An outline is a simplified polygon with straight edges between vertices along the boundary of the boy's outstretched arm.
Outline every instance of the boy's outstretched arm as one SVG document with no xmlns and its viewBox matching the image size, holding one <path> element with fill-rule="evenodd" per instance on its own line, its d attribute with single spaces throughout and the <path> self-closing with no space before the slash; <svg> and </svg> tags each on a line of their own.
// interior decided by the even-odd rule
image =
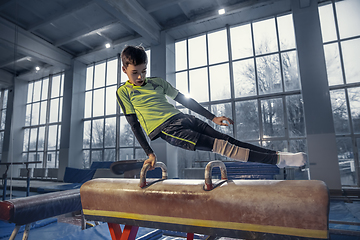
<svg viewBox="0 0 360 240">
<path fill-rule="evenodd" d="M 230 118 L 224 117 L 226 116 L 217 117 L 212 113 L 199 104 L 198 102 L 191 98 L 186 97 L 186 96 L 179 92 L 177 96 L 173 99 L 189 109 L 201 115 L 214 122 L 215 124 L 223 126 L 228 126 L 228 124 L 223 122 L 226 121 L 230 124 L 233 124 L 233 122 Z"/>
<path fill-rule="evenodd" d="M 151 168 L 149 169 L 153 169 L 153 167 L 156 162 L 156 156 L 153 151 L 146 139 L 136 115 L 137 114 L 129 114 L 124 116 L 126 117 L 126 118 L 131 127 L 132 130 L 136 138 L 141 146 L 144 150 L 148 157 L 147 161 L 146 159 L 144 163 L 144 164 L 149 163 L 151 164 Z"/>
</svg>

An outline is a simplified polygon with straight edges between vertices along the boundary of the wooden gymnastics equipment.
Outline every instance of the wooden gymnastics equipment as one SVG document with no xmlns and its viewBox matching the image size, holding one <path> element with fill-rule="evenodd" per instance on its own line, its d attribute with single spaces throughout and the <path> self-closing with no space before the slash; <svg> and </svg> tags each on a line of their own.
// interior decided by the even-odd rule
<svg viewBox="0 0 360 240">
<path fill-rule="evenodd" d="M 213 236 L 250 239 L 328 239 L 329 195 L 325 182 L 313 180 L 227 180 L 225 165 L 219 161 L 209 162 L 205 170 L 205 182 L 201 180 L 167 179 L 166 165 L 157 162 L 156 167 L 161 167 L 163 171 L 163 177 L 159 180 L 146 180 L 146 173 L 150 166 L 146 165 L 142 168 L 140 176 L 140 184 L 138 179 L 97 179 L 91 180 L 82 185 L 80 192 L 83 210 L 86 220 L 108 222 L 111 234 L 113 239 L 134 240 L 138 226 L 191 233 L 188 240 L 193 232 Z M 214 166 L 221 167 L 222 179 L 213 183 L 211 177 L 211 171 Z M 126 224 L 123 234 L 118 224 Z"/>
</svg>

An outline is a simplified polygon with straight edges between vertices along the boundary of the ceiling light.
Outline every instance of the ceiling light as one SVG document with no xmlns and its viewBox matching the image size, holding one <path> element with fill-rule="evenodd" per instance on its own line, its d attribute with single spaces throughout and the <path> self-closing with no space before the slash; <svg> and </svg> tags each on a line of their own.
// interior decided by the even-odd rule
<svg viewBox="0 0 360 240">
<path fill-rule="evenodd" d="M 219 15 L 225 14 L 225 9 L 219 9 L 218 11 Z"/>
<path fill-rule="evenodd" d="M 105 46 L 106 48 L 110 48 L 111 47 L 110 43 L 106 43 Z"/>
<path fill-rule="evenodd" d="M 40 69 L 39 65 L 38 67 L 37 65 L 35 68 L 36 71 L 39 71 Z"/>
</svg>

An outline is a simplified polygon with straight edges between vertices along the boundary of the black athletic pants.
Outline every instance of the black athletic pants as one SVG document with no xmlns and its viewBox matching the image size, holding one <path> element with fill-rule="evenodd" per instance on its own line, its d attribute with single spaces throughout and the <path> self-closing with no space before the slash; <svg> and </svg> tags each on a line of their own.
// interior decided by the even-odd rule
<svg viewBox="0 0 360 240">
<path fill-rule="evenodd" d="M 239 147 L 249 149 L 250 151 L 248 161 L 272 164 L 276 165 L 278 156 L 277 157 L 276 151 L 270 150 L 244 142 L 239 141 L 214 129 L 209 125 L 203 121 L 191 115 L 183 114 L 180 117 L 173 121 L 165 127 L 161 129 L 159 136 L 170 144 L 189 150 L 193 150 L 212 151 L 215 139 L 221 139 Z"/>
</svg>

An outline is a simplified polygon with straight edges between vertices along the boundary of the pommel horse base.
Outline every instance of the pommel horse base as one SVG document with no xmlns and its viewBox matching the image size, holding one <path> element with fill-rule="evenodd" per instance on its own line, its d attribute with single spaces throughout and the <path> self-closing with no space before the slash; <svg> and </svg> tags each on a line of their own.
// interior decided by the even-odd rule
<svg viewBox="0 0 360 240">
<path fill-rule="evenodd" d="M 146 184 L 146 169 L 141 171 L 140 184 L 138 179 L 94 179 L 83 184 L 80 190 L 81 199 L 84 215 L 87 220 L 108 222 L 112 239 L 131 240 L 135 239 L 137 228 L 142 227 L 154 228 L 191 233 L 198 233 L 212 236 L 251 239 L 328 239 L 329 194 L 326 186 L 322 181 L 308 180 L 291 181 L 269 180 L 227 180 L 225 165 L 218 161 L 209 163 L 210 167 L 206 166 L 205 181 L 199 180 L 167 180 L 163 167 L 163 179 Z M 209 173 L 214 165 L 222 168 L 222 179 L 213 184 Z M 126 224 L 123 234 L 118 224 Z M 193 235 L 188 234 L 188 240 Z M 148 165 L 143 167 L 149 169 Z"/>
</svg>

